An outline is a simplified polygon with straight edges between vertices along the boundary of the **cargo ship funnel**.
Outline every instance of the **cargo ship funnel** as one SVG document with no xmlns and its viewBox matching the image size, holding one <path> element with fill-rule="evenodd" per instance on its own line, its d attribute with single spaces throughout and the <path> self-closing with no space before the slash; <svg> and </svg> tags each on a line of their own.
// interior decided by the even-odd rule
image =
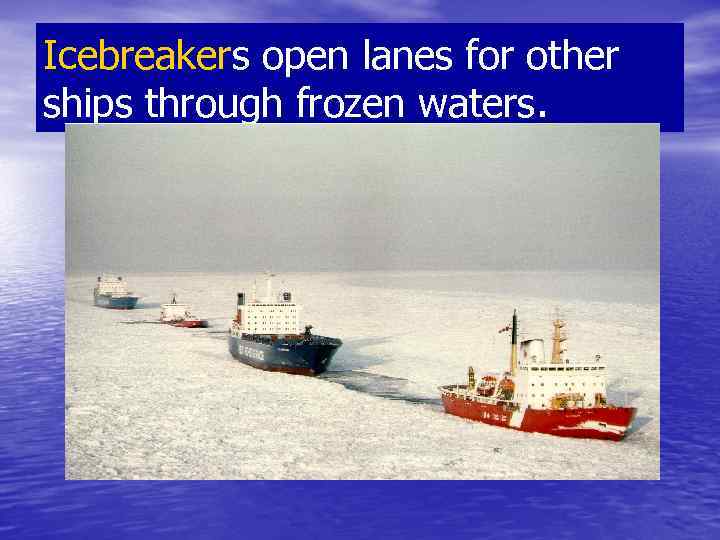
<svg viewBox="0 0 720 540">
<path fill-rule="evenodd" d="M 242 324 L 242 308 L 245 304 L 245 296 L 244 292 L 237 292 L 237 299 L 236 316 L 235 320 L 238 324 Z"/>
</svg>

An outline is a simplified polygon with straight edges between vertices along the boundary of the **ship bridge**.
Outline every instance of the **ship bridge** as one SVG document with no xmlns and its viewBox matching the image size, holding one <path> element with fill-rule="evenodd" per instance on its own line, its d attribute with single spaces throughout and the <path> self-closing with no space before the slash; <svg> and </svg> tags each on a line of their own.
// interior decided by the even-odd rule
<svg viewBox="0 0 720 540">
<path fill-rule="evenodd" d="M 558 318 L 554 322 L 553 346 L 550 358 L 546 358 L 544 339 L 528 339 L 521 342 L 515 379 L 516 387 L 514 398 L 519 401 L 527 403 L 531 408 L 553 408 L 561 397 L 572 396 L 572 403 L 577 407 L 592 406 L 605 401 L 606 385 L 605 365 L 599 354 L 589 361 L 576 361 L 566 357 L 565 343 L 567 336 L 564 330 L 565 323 Z"/>
<path fill-rule="evenodd" d="M 95 288 L 96 294 L 110 295 L 117 296 L 121 296 L 129 294 L 127 283 L 123 280 L 122 276 L 112 276 L 107 274 L 103 274 L 97 278 L 97 284 Z"/>
<path fill-rule="evenodd" d="M 267 279 L 267 290 L 264 298 L 258 299 L 255 286 L 252 295 L 250 302 L 245 302 L 245 292 L 239 292 L 238 296 L 236 316 L 231 331 L 238 334 L 281 335 L 296 335 L 301 332 L 299 315 L 302 307 L 293 301 L 293 295 L 291 291 L 285 288 L 280 289 L 276 294 L 273 290 L 272 285 L 273 274 L 268 274 Z"/>
</svg>

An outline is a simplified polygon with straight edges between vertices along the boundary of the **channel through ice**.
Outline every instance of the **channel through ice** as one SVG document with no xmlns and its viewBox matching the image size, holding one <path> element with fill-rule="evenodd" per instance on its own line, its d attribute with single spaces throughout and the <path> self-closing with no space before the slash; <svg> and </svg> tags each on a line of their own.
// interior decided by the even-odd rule
<svg viewBox="0 0 720 540">
<path fill-rule="evenodd" d="M 279 276 L 302 306 L 301 322 L 314 325 L 314 332 L 344 340 L 327 374 L 314 378 L 259 371 L 234 361 L 227 351 L 227 331 L 239 289 L 249 291 L 256 274 L 187 273 L 171 274 L 129 274 L 124 277 L 142 298 L 135 311 L 114 311 L 93 307 L 91 291 L 96 275 L 75 273 L 66 277 L 66 478 L 77 479 L 659 479 L 660 402 L 658 273 L 650 272 L 351 272 L 345 273 L 289 273 Z M 639 412 L 627 439 L 618 443 L 515 432 L 444 414 L 436 386 L 464 382 L 469 364 L 479 369 L 505 369 L 510 355 L 507 334 L 497 334 L 518 307 L 522 337 L 543 337 L 548 348 L 554 307 L 559 307 L 568 324 L 568 357 L 591 359 L 600 353 L 608 365 L 608 400 L 637 407 Z M 211 325 L 206 329 L 187 330 L 154 323 L 172 291 Z"/>
</svg>

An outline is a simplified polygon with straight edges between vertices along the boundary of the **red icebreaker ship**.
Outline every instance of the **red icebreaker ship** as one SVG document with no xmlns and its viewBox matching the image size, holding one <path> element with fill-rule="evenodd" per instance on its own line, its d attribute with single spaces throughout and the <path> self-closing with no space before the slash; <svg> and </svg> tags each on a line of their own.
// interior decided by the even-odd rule
<svg viewBox="0 0 720 540">
<path fill-rule="evenodd" d="M 170 304 L 162 304 L 160 320 L 161 323 L 183 328 L 208 328 L 208 321 L 204 319 L 200 319 L 194 316 L 190 312 L 190 308 L 189 304 L 177 303 L 176 296 L 173 292 Z"/>
<path fill-rule="evenodd" d="M 567 338 L 564 332 L 565 322 L 557 318 L 554 322 L 553 349 L 550 361 L 545 360 L 543 339 L 528 339 L 521 343 L 519 359 L 517 345 L 517 314 L 515 311 L 511 327 L 503 328 L 512 332 L 510 370 L 504 373 L 490 372 L 482 374 L 476 379 L 473 367 L 469 368 L 467 385 L 447 385 L 439 388 L 446 413 L 501 427 L 568 437 L 603 439 L 618 441 L 624 437 L 637 412 L 635 408 L 608 404 L 606 400 L 606 368 L 599 355 L 591 362 L 575 362 L 565 358 L 563 344 Z"/>
</svg>

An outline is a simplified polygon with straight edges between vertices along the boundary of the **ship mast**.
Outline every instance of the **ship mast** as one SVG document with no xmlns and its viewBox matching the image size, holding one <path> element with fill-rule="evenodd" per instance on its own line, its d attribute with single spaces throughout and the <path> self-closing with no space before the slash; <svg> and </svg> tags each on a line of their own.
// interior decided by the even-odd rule
<svg viewBox="0 0 720 540">
<path fill-rule="evenodd" d="M 272 280 L 274 276 L 275 278 L 275 274 L 268 272 L 267 271 L 266 277 L 267 275 L 266 290 L 266 300 L 264 300 L 268 303 L 272 303 Z"/>
<path fill-rule="evenodd" d="M 510 367 L 511 375 L 516 375 L 517 367 L 517 310 L 515 309 L 513 314 L 512 325 L 511 352 L 511 356 Z"/>
<path fill-rule="evenodd" d="M 567 340 L 567 335 L 563 329 L 565 328 L 566 324 L 560 317 L 559 309 L 556 309 L 556 315 L 553 324 L 554 328 L 553 339 L 553 347 L 551 363 L 557 364 L 558 363 L 564 363 L 563 355 L 565 351 L 562 347 L 562 343 Z"/>
</svg>

